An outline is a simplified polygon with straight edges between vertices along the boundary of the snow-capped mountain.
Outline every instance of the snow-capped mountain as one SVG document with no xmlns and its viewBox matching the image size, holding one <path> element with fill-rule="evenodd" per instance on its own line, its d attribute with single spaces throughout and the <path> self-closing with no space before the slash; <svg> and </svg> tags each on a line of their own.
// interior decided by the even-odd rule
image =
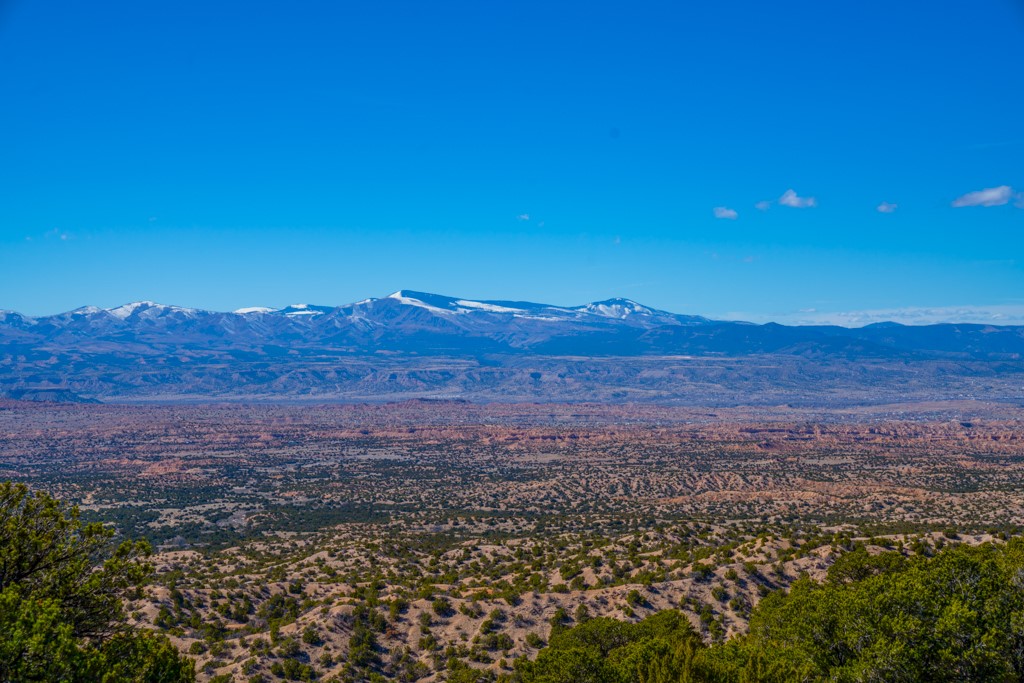
<svg viewBox="0 0 1024 683">
<path fill-rule="evenodd" d="M 622 298 L 614 298 L 603 301 L 587 304 L 576 309 L 595 314 L 611 318 L 624 319 L 630 316 L 643 315 L 653 315 L 657 312 L 631 300 Z"/>
<path fill-rule="evenodd" d="M 667 373 L 664 359 L 707 358 L 714 388 L 739 381 L 714 363 L 714 359 L 756 357 L 815 359 L 816 364 L 863 359 L 999 362 L 985 372 L 1024 372 L 1024 328 L 965 325 L 906 326 L 891 324 L 852 329 L 839 327 L 766 325 L 712 320 L 650 308 L 629 299 L 618 298 L 572 306 L 502 300 L 476 300 L 401 289 L 389 295 L 338 306 L 298 303 L 279 308 L 255 306 L 220 312 L 141 301 L 106 309 L 86 306 L 63 313 L 35 318 L 0 310 L 0 395 L 16 390 L 61 388 L 101 398 L 113 395 L 210 396 L 259 391 L 267 396 L 298 395 L 357 384 L 362 396 L 393 391 L 379 373 L 401 378 L 426 396 L 461 377 L 462 387 L 508 382 L 520 389 L 545 374 L 527 369 L 545 363 L 577 363 L 586 358 L 648 359 L 635 375 L 621 363 L 592 362 L 556 373 L 568 399 L 579 400 L 593 394 L 571 392 L 579 372 L 598 377 L 601 386 L 624 386 L 651 381 L 666 382 L 672 395 L 672 377 L 692 372 L 693 363 Z M 786 365 L 771 359 L 757 368 L 779 368 L 780 382 L 796 383 Z M 812 379 L 817 391 L 827 387 L 820 372 Z M 953 365 L 943 373 L 962 372 Z"/>
<path fill-rule="evenodd" d="M 772 352 L 787 345 L 827 337 L 859 339 L 866 343 L 919 350 L 936 347 L 950 353 L 997 352 L 1015 353 L 1018 328 L 965 325 L 904 326 L 892 323 L 856 329 L 820 326 L 793 327 L 720 321 L 654 309 L 621 297 L 574 306 L 503 300 L 476 300 L 402 289 L 386 296 L 338 306 L 297 303 L 280 308 L 256 306 L 221 312 L 142 301 L 105 309 L 87 305 L 64 313 L 33 318 L 11 311 L 0 311 L 0 342 L 15 330 L 28 333 L 40 344 L 58 339 L 86 344 L 135 341 L 163 345 L 187 342 L 202 346 L 236 343 L 241 346 L 275 344 L 296 348 L 324 346 L 371 352 L 385 348 L 428 354 L 437 343 L 443 351 L 503 348 L 507 352 L 538 350 L 545 344 L 578 345 L 580 353 L 587 352 L 596 339 L 625 353 L 670 351 L 682 345 L 692 352 L 695 343 L 708 352 Z M 981 330 L 986 334 L 970 343 L 937 340 L 944 335 L 969 335 Z M 638 346 L 631 350 L 622 344 L 627 342 Z M 1014 331 L 1009 337 L 998 333 Z"/>
<path fill-rule="evenodd" d="M 396 304 L 420 308 L 436 313 L 446 313 L 463 314 L 473 312 L 482 312 L 520 314 L 533 309 L 558 308 L 539 304 L 524 304 L 520 306 L 513 306 L 484 301 L 475 301 L 409 290 L 400 290 L 381 298 L 369 298 L 350 304 L 340 306 L 335 308 L 353 310 L 368 310 L 382 306 L 390 306 Z M 312 305 L 302 303 L 290 305 L 280 309 L 275 309 L 264 307 L 254 307 L 238 309 L 235 313 L 276 313 L 286 315 L 315 315 L 329 313 L 336 309 L 333 307 Z"/>
<path fill-rule="evenodd" d="M 196 315 L 199 311 L 195 309 L 164 305 L 149 301 L 142 301 L 125 304 L 105 311 L 119 320 L 124 320 L 134 317 L 152 320 L 164 316 L 177 314 L 182 316 L 189 317 Z"/>
<path fill-rule="evenodd" d="M 172 344 L 219 347 L 233 344 L 243 349 L 274 344 L 296 348 L 324 345 L 349 351 L 370 351 L 387 348 L 418 353 L 432 353 L 436 347 L 444 351 L 515 351 L 556 338 L 625 329 L 645 330 L 667 325 L 710 324 L 707 319 L 656 310 L 622 298 L 571 307 L 529 302 L 476 300 L 401 289 L 389 295 L 339 306 L 296 303 L 280 308 L 250 306 L 227 313 L 142 301 L 105 309 L 87 305 L 61 314 L 31 318 L 12 312 L 0 313 L 0 336 L 31 330 L 38 343 L 80 344 L 90 346 L 120 343 L 152 344 L 162 348 Z"/>
<path fill-rule="evenodd" d="M 409 290 L 400 290 L 381 298 L 368 298 L 355 303 L 336 307 L 295 304 L 279 309 L 263 307 L 251 307 L 238 309 L 234 312 L 240 314 L 274 314 L 292 316 L 312 316 L 329 314 L 338 311 L 363 318 L 376 312 L 394 310 L 396 306 L 414 307 L 439 315 L 464 315 L 485 314 L 543 321 L 595 321 L 600 318 L 628 320 L 642 326 L 654 324 L 696 324 L 710 321 L 698 316 L 679 315 L 650 308 L 630 300 L 618 298 L 571 307 L 517 301 L 473 300 Z"/>
</svg>

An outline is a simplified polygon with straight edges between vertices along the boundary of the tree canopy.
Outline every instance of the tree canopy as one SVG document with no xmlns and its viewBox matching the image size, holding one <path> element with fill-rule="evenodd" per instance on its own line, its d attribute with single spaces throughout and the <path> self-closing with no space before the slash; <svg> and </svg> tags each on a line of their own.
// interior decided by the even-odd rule
<svg viewBox="0 0 1024 683">
<path fill-rule="evenodd" d="M 66 506 L 44 492 L 33 491 L 23 484 L 0 483 L 0 681 L 136 681 L 142 683 L 176 683 L 196 680 L 192 662 L 181 656 L 165 637 L 131 627 L 124 616 L 124 599 L 137 594 L 153 572 L 146 559 L 151 550 L 146 542 L 115 542 L 114 531 L 100 524 L 83 524 L 77 508 Z"/>
<path fill-rule="evenodd" d="M 594 619 L 553 636 L 534 662 L 517 662 L 517 678 L 524 683 L 558 683 L 576 681 L 599 683 L 724 683 L 821 681 L 858 682 L 974 681 L 1024 681 L 1024 541 L 1016 539 L 1005 545 L 951 546 L 930 557 L 906 557 L 895 551 L 872 555 L 860 548 L 839 558 L 822 583 L 803 577 L 786 592 L 778 591 L 765 598 L 752 612 L 749 633 L 719 645 L 705 646 L 683 615 L 676 611 L 657 613 L 636 624 L 607 619 Z"/>
</svg>

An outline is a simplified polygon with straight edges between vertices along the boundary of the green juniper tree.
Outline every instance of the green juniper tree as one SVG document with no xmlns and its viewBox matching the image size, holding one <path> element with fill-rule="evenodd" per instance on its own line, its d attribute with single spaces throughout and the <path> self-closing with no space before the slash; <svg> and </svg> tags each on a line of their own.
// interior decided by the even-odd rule
<svg viewBox="0 0 1024 683">
<path fill-rule="evenodd" d="M 44 492 L 32 491 L 25 484 L 0 483 L 0 681 L 133 681 L 141 683 L 176 683 L 196 680 L 192 662 L 180 655 L 165 637 L 130 627 L 124 616 L 123 600 L 138 593 L 153 571 L 146 559 L 151 550 L 146 542 L 125 542 L 115 545 L 113 531 L 100 524 L 82 524 L 77 508 L 65 506 Z"/>
</svg>

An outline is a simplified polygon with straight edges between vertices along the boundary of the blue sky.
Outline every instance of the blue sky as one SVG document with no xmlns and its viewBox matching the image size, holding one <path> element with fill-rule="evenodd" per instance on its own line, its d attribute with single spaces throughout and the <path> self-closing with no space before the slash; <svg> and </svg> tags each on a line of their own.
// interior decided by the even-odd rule
<svg viewBox="0 0 1024 683">
<path fill-rule="evenodd" d="M 338 304 L 408 288 L 479 298 L 529 299 L 568 305 L 620 295 L 667 310 L 759 320 L 867 322 L 880 316 L 915 321 L 949 318 L 1024 322 L 1024 75 L 1024 1 L 698 3 L 392 2 L 0 2 L 0 307 L 35 314 L 142 299 L 222 310 L 297 302 Z"/>
</svg>

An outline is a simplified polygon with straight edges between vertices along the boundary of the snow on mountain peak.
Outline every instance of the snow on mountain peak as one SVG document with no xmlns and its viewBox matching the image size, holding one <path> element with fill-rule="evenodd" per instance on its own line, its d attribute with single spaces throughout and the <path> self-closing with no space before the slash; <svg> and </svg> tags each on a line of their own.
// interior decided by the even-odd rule
<svg viewBox="0 0 1024 683">
<path fill-rule="evenodd" d="M 113 316 L 123 320 L 140 308 L 145 306 L 146 307 L 153 305 L 153 302 L 145 301 L 139 301 L 126 304 L 117 307 L 106 309 Z"/>
<path fill-rule="evenodd" d="M 11 310 L 0 309 L 0 323 L 16 326 L 28 326 L 35 325 L 36 321 L 32 318 Z"/>
<path fill-rule="evenodd" d="M 520 313 L 523 309 L 514 308 L 483 302 L 468 300 L 460 300 L 454 301 L 457 306 L 478 311 L 485 311 L 499 313 Z"/>
<path fill-rule="evenodd" d="M 449 307 L 452 300 L 448 297 L 443 297 L 439 295 L 435 295 L 407 290 L 398 290 L 385 298 L 395 300 L 402 304 L 414 306 L 426 309 L 436 313 L 448 313 L 453 312 Z"/>
<path fill-rule="evenodd" d="M 140 314 L 152 310 L 156 312 L 157 314 L 170 311 L 188 314 L 197 313 L 196 309 L 161 304 L 151 301 L 138 301 L 105 310 L 115 317 L 123 320 L 127 318 L 138 311 Z"/>
<path fill-rule="evenodd" d="M 487 322 L 489 315 L 550 321 L 584 319 L 632 320 L 632 325 L 669 324 L 682 318 L 666 312 L 649 308 L 629 299 L 614 298 L 571 307 L 512 300 L 474 300 L 404 289 L 393 292 L 383 298 L 369 298 L 343 307 L 296 303 L 280 308 L 256 306 L 238 308 L 226 315 L 255 316 L 271 315 L 311 321 L 324 315 L 332 315 L 339 321 L 347 317 L 363 320 L 382 314 L 387 317 L 381 308 L 395 310 L 394 306 L 408 306 L 449 318 L 462 318 L 467 325 Z M 106 309 L 87 305 L 61 315 L 67 316 L 110 317 L 124 321 L 154 321 L 165 318 L 194 318 L 205 315 L 222 315 L 211 311 L 160 304 L 146 299 Z M 681 316 L 693 318 L 688 324 L 695 324 L 704 320 L 695 316 Z"/>
<path fill-rule="evenodd" d="M 311 316 L 321 315 L 332 310 L 332 307 L 319 306 L 302 303 L 296 303 L 274 312 L 283 314 L 290 317 Z"/>
<path fill-rule="evenodd" d="M 617 298 L 591 303 L 583 306 L 578 309 L 585 312 L 610 318 L 622 319 L 632 315 L 649 315 L 654 313 L 654 311 L 629 299 Z"/>
<path fill-rule="evenodd" d="M 522 309 L 495 303 L 454 298 L 446 296 L 408 290 L 400 290 L 385 297 L 404 304 L 426 309 L 435 313 L 460 314 L 467 314 L 479 312 L 502 313 L 523 313 Z"/>
</svg>

